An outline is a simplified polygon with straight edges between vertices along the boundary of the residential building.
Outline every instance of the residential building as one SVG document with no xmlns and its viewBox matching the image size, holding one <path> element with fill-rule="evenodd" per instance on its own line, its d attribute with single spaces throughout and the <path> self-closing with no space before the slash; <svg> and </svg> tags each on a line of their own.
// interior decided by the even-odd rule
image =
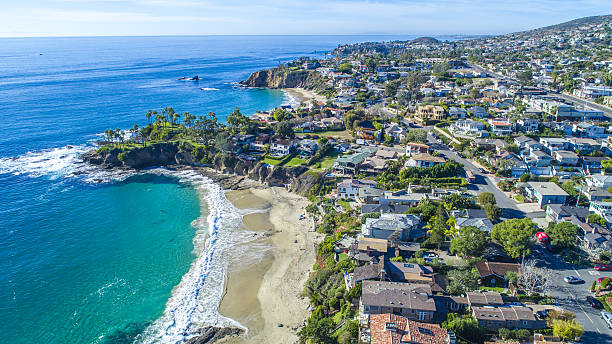
<svg viewBox="0 0 612 344">
<path fill-rule="evenodd" d="M 569 166 L 575 166 L 578 164 L 579 160 L 579 156 L 573 152 L 572 151 L 568 151 L 560 150 L 561 151 L 556 151 L 552 154 L 554 154 L 554 159 L 558 161 L 560 165 Z"/>
<path fill-rule="evenodd" d="M 551 204 L 547 206 L 546 211 L 547 218 L 551 221 L 556 222 L 567 221 L 571 221 L 572 219 L 576 219 L 584 222 L 589 214 L 591 213 L 587 207 L 580 207 L 572 206 L 557 204 Z"/>
<path fill-rule="evenodd" d="M 573 125 L 573 133 L 575 136 L 591 138 L 595 139 L 598 138 L 606 137 L 605 128 L 594 124 L 589 122 L 581 122 Z"/>
<path fill-rule="evenodd" d="M 403 316 L 409 319 L 424 322 L 429 322 L 433 321 L 436 306 L 430 286 L 426 284 L 419 284 L 379 281 L 371 281 L 367 280 L 362 282 L 362 291 L 361 304 L 364 314 L 380 314 L 391 313 Z"/>
<path fill-rule="evenodd" d="M 378 188 L 378 184 L 375 180 L 355 179 L 345 179 L 337 184 L 336 193 L 338 199 L 352 199 L 357 201 L 361 201 L 366 199 L 369 197 L 374 197 L 382 195 L 383 192 L 384 191 Z"/>
<path fill-rule="evenodd" d="M 384 213 L 378 218 L 367 218 L 365 223 L 362 226 L 362 235 L 365 237 L 382 239 L 386 239 L 393 242 L 402 241 L 411 241 L 423 237 L 424 233 L 421 227 L 420 217 L 418 215 L 406 214 L 400 214 Z"/>
<path fill-rule="evenodd" d="M 486 125 L 482 122 L 469 119 L 465 119 L 463 120 L 459 120 L 454 123 L 450 126 L 450 129 L 453 133 L 467 135 L 477 137 L 488 137 L 489 133 L 486 130 Z"/>
<path fill-rule="evenodd" d="M 483 107 L 479 106 L 474 106 L 470 108 L 469 109 L 469 114 L 473 117 L 480 118 L 484 118 L 489 117 L 489 114 L 488 113 Z"/>
<path fill-rule="evenodd" d="M 405 162 L 405 167 L 429 167 L 437 165 L 443 164 L 447 161 L 442 157 L 436 157 L 431 155 L 427 153 L 421 153 L 412 156 Z"/>
<path fill-rule="evenodd" d="M 541 207 L 550 204 L 565 204 L 566 200 L 569 195 L 560 187 L 556 184 L 552 182 L 526 182 L 527 186 L 525 190 L 528 196 L 529 197 L 535 199 Z"/>
<path fill-rule="evenodd" d="M 455 344 L 455 339 L 454 334 L 450 334 L 438 325 L 419 322 L 411 320 L 407 317 L 388 313 L 386 314 L 372 314 L 368 316 L 368 324 L 367 328 L 363 329 L 360 334 L 360 343 L 383 344 L 400 344 L 404 343 L 417 344 Z"/>
<path fill-rule="evenodd" d="M 589 187 L 592 187 L 606 189 L 610 187 L 612 187 L 612 175 L 593 175 L 586 178 L 586 182 Z"/>
<path fill-rule="evenodd" d="M 418 107 L 415 116 L 416 121 L 422 124 L 426 124 L 433 121 L 439 121 L 443 120 L 446 116 L 444 108 L 440 106 L 432 105 L 423 105 Z"/>
<path fill-rule="evenodd" d="M 538 131 L 540 122 L 538 119 L 532 118 L 522 118 L 517 120 L 517 124 L 518 128 L 521 132 L 528 133 L 534 133 Z"/>
<path fill-rule="evenodd" d="M 508 283 L 506 276 L 508 272 L 512 271 L 518 273 L 520 265 L 513 263 L 491 262 L 484 260 L 483 261 L 477 262 L 475 266 L 478 272 L 480 279 L 479 281 L 481 285 L 489 287 L 506 287 Z"/>
<path fill-rule="evenodd" d="M 428 153 L 430 147 L 426 144 L 413 142 L 410 142 L 406 144 L 406 155 L 410 157 L 414 155 L 419 154 Z"/>
<path fill-rule="evenodd" d="M 271 143 L 270 150 L 270 154 L 275 157 L 283 157 L 289 155 L 295 146 L 295 142 L 291 140 L 287 139 L 274 139 Z"/>
<path fill-rule="evenodd" d="M 489 119 L 489 123 L 491 126 L 491 130 L 494 135 L 502 136 L 509 135 L 513 133 L 513 125 L 510 121 L 509 119 L 505 119 L 498 118 L 494 119 Z"/>
<path fill-rule="evenodd" d="M 486 306 L 478 307 L 472 307 L 472 316 L 477 320 L 479 325 L 487 328 L 490 330 L 498 330 L 499 328 L 518 329 L 542 329 L 546 327 L 546 323 L 537 319 L 530 308 L 523 306 L 517 306 L 513 305 L 508 307 L 490 307 Z"/>
<path fill-rule="evenodd" d="M 298 151 L 300 155 L 303 159 L 307 159 L 314 155 L 318 149 L 318 145 L 316 141 L 311 139 L 301 139 L 298 143 Z"/>
<path fill-rule="evenodd" d="M 549 138 L 540 138 L 540 142 L 543 146 L 543 148 L 547 153 L 551 154 L 556 151 L 563 150 L 567 150 L 569 147 L 569 140 L 562 138 L 553 138 L 547 137 Z"/>
<path fill-rule="evenodd" d="M 467 110 L 463 108 L 459 107 L 450 107 L 449 110 L 449 116 L 453 117 L 457 117 L 460 119 L 466 118 L 467 116 Z"/>
</svg>

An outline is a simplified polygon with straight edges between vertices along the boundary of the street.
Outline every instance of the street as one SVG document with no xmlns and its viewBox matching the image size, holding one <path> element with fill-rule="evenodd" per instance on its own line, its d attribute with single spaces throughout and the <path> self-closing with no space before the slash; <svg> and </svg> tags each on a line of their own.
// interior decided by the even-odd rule
<svg viewBox="0 0 612 344">
<path fill-rule="evenodd" d="M 446 158 L 454 160 L 462 164 L 465 170 L 470 171 L 474 174 L 476 181 L 468 186 L 468 189 L 475 195 L 485 192 L 489 192 L 494 195 L 498 206 L 502 209 L 502 219 L 522 218 L 530 214 L 526 214 L 517 207 L 517 203 L 496 187 L 494 178 L 489 175 L 481 173 L 479 168 L 475 166 L 472 162 L 459 156 L 456 152 L 451 151 L 449 147 L 443 143 L 439 143 L 437 139 L 433 137 L 431 133 L 432 131 L 431 127 L 424 128 L 428 131 L 428 143 L 433 151 L 437 151 Z"/>
<path fill-rule="evenodd" d="M 607 277 L 612 278 L 612 272 L 601 272 L 595 271 L 592 267 L 588 268 L 579 268 L 565 262 L 560 257 L 549 252 L 542 245 L 533 245 L 532 252 L 528 258 L 535 259 L 538 266 L 547 268 L 553 271 L 553 282 L 551 287 L 547 294 L 555 298 L 559 307 L 572 312 L 576 315 L 576 319 L 584 328 L 585 332 L 582 338 L 582 343 L 612 343 L 612 331 L 600 316 L 600 310 L 592 307 L 586 302 L 586 297 L 593 294 L 588 290 L 594 281 L 601 277 Z M 570 275 L 576 276 L 583 279 L 586 282 L 582 284 L 569 284 L 564 281 L 564 278 Z"/>
</svg>

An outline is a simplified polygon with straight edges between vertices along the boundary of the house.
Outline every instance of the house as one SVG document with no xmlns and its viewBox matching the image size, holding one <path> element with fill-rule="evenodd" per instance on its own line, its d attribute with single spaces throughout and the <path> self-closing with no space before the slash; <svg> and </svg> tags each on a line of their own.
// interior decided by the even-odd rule
<svg viewBox="0 0 612 344">
<path fill-rule="evenodd" d="M 593 188 L 583 188 L 581 192 L 585 195 L 589 202 L 598 202 L 603 201 L 608 199 L 612 199 L 612 194 L 605 189 Z"/>
<path fill-rule="evenodd" d="M 378 182 L 371 180 L 359 179 L 345 179 L 337 184 L 336 193 L 338 199 L 353 199 L 357 201 L 365 200 L 369 197 L 374 197 L 382 195 L 383 191 L 378 188 Z"/>
<path fill-rule="evenodd" d="M 539 121 L 538 119 L 530 118 L 522 118 L 517 120 L 517 124 L 518 128 L 521 132 L 528 133 L 534 133 L 538 131 L 539 127 Z"/>
<path fill-rule="evenodd" d="M 406 130 L 402 127 L 397 124 L 393 123 L 385 128 L 384 130 L 386 136 L 391 138 L 394 142 L 400 142 L 404 139 L 406 134 Z"/>
<path fill-rule="evenodd" d="M 588 250 L 592 253 L 609 252 L 612 248 L 612 233 L 607 229 L 597 224 L 589 223 L 581 223 L 580 226 L 582 228 L 584 235 L 579 237 L 580 240 L 583 247 Z"/>
<path fill-rule="evenodd" d="M 552 160 L 551 156 L 543 152 L 544 151 L 534 150 L 536 151 L 531 151 L 531 152 L 526 162 L 531 166 L 545 167 L 550 166 Z"/>
<path fill-rule="evenodd" d="M 498 330 L 499 328 L 518 329 L 542 329 L 546 327 L 546 323 L 537 319 L 531 309 L 525 306 L 517 306 L 513 305 L 508 307 L 496 307 L 484 306 L 472 307 L 472 316 L 477 320 L 479 325 L 485 327 L 490 330 Z"/>
<path fill-rule="evenodd" d="M 481 118 L 485 118 L 489 116 L 488 112 L 482 107 L 480 106 L 474 106 L 470 108 L 469 107 L 469 112 L 472 117 Z"/>
<path fill-rule="evenodd" d="M 538 204 L 542 207 L 549 204 L 565 204 L 566 200 L 569 195 L 560 187 L 556 184 L 552 182 L 526 182 L 527 186 L 525 190 L 528 196 L 529 197 L 537 200 Z"/>
<path fill-rule="evenodd" d="M 349 256 L 355 259 L 359 262 L 367 262 L 378 261 L 382 257 L 386 255 L 388 251 L 389 242 L 385 239 L 369 238 L 360 238 L 360 239 L 352 243 L 349 252 Z"/>
<path fill-rule="evenodd" d="M 387 160 L 377 155 L 369 157 L 367 157 L 363 162 L 360 167 L 360 173 L 364 173 L 368 176 L 376 176 L 381 173 L 385 171 Z"/>
<path fill-rule="evenodd" d="M 330 117 L 328 118 L 324 118 L 319 121 L 329 130 L 339 130 L 344 129 L 344 123 L 341 119 L 334 117 Z"/>
<path fill-rule="evenodd" d="M 298 151 L 300 155 L 303 159 L 307 159 L 309 158 L 316 153 L 318 149 L 318 145 L 316 141 L 311 139 L 301 139 L 298 143 Z"/>
<path fill-rule="evenodd" d="M 582 137 L 591 138 L 595 139 L 600 138 L 607 136 L 605 133 L 605 128 L 594 124 L 589 122 L 581 122 L 579 123 L 573 124 L 573 132 L 574 136 Z"/>
<path fill-rule="evenodd" d="M 581 207 L 571 206 L 559 204 L 549 204 L 546 209 L 546 215 L 549 220 L 554 222 L 569 221 L 573 218 L 577 219 L 580 221 L 586 221 L 587 216 L 591 213 L 587 207 Z"/>
<path fill-rule="evenodd" d="M 591 138 L 585 138 L 571 137 L 567 140 L 569 140 L 569 148 L 575 151 L 579 151 L 581 155 L 585 155 L 597 150 L 601 149 L 602 144 L 596 140 Z"/>
<path fill-rule="evenodd" d="M 429 284 L 433 279 L 433 272 L 427 267 L 418 264 L 412 263 L 386 261 L 385 264 L 385 269 L 386 277 L 395 282 Z"/>
<path fill-rule="evenodd" d="M 382 274 L 384 263 L 382 262 L 377 262 L 369 264 L 355 267 L 351 277 L 351 288 L 362 282 L 366 280 L 382 280 Z"/>
<path fill-rule="evenodd" d="M 406 214 L 398 214 L 384 213 L 378 218 L 367 218 L 365 223 L 362 226 L 361 234 L 367 238 L 372 238 L 385 239 L 392 242 L 403 241 L 411 241 L 423 237 L 424 235 L 420 225 L 420 218 L 418 215 Z"/>
<path fill-rule="evenodd" d="M 455 217 L 455 228 L 458 229 L 466 227 L 475 227 L 479 229 L 488 233 L 493 229 L 493 224 L 486 216 L 484 217 L 473 218 L 469 217 Z"/>
<path fill-rule="evenodd" d="M 410 142 L 406 144 L 406 156 L 410 157 L 414 155 L 419 154 L 428 153 L 430 147 L 426 144 L 413 142 Z"/>
<path fill-rule="evenodd" d="M 506 275 L 510 271 L 518 273 L 520 265 L 513 263 L 491 262 L 484 260 L 483 261 L 477 262 L 475 266 L 478 272 L 480 279 L 479 281 L 481 285 L 489 287 L 507 287 L 507 281 Z"/>
<path fill-rule="evenodd" d="M 405 162 L 405 167 L 429 167 L 443 164 L 447 161 L 442 157 L 436 157 L 431 155 L 427 153 L 419 153 L 412 156 Z"/>
<path fill-rule="evenodd" d="M 270 136 L 266 134 L 259 134 L 251 144 L 251 147 L 257 150 L 263 151 L 265 147 L 266 144 L 269 144 L 270 140 Z"/>
<path fill-rule="evenodd" d="M 504 304 L 501 294 L 496 292 L 467 292 L 465 293 L 467 300 L 468 306 L 471 308 L 475 307 L 488 306 L 500 306 Z"/>
<path fill-rule="evenodd" d="M 509 119 L 503 119 L 498 118 L 494 119 L 489 119 L 489 123 L 491 126 L 491 130 L 494 135 L 502 136 L 509 135 L 513 133 L 513 125 L 510 121 Z"/>
<path fill-rule="evenodd" d="M 460 119 L 466 118 L 467 116 L 467 110 L 463 108 L 459 107 L 450 107 L 449 110 L 449 116 L 453 117 L 457 117 Z"/>
<path fill-rule="evenodd" d="M 554 114 L 556 122 L 560 122 L 565 120 L 578 122 L 591 121 L 595 121 L 604 120 L 605 117 L 602 111 L 594 110 L 583 108 L 577 108 L 573 106 L 564 104 L 558 104 L 556 111 Z"/>
<path fill-rule="evenodd" d="M 275 157 L 283 157 L 289 155 L 294 147 L 295 147 L 295 143 L 292 141 L 288 139 L 274 139 L 271 143 L 270 150 L 270 154 Z"/>
<path fill-rule="evenodd" d="M 589 187 L 592 187 L 606 189 L 610 187 L 612 187 L 612 175 L 593 175 L 586 178 L 586 182 Z"/>
<path fill-rule="evenodd" d="M 360 308 L 364 308 L 362 314 L 380 314 L 391 313 L 404 316 L 409 319 L 424 322 L 429 322 L 433 321 L 436 306 L 430 286 L 426 284 L 419 284 L 379 281 L 371 281 L 367 280 L 362 282 L 362 295 Z"/>
<path fill-rule="evenodd" d="M 444 119 L 446 115 L 444 108 L 440 106 L 434 105 L 422 105 L 418 107 L 415 116 L 416 121 L 422 124 L 426 124 L 433 121 L 440 121 Z"/>
<path fill-rule="evenodd" d="M 547 137 L 549 138 L 540 138 L 540 142 L 542 145 L 544 150 L 551 154 L 556 151 L 563 150 L 567 150 L 569 147 L 569 140 L 562 138 L 553 138 Z"/>
<path fill-rule="evenodd" d="M 360 333 L 360 343 L 385 344 L 400 344 L 404 343 L 417 344 L 452 344 L 456 343 L 454 335 L 436 324 L 430 324 L 418 322 L 411 320 L 407 317 L 388 313 L 386 314 L 372 314 L 368 316 L 368 324 L 366 329 Z"/>
<path fill-rule="evenodd" d="M 560 165 L 567 166 L 575 166 L 578 164 L 579 160 L 579 156 L 573 152 L 569 151 L 559 150 L 561 151 L 556 151 L 553 153 L 555 160 L 559 162 Z"/>
<path fill-rule="evenodd" d="M 581 163 L 582 168 L 586 170 L 589 174 L 597 173 L 601 172 L 602 168 L 602 161 L 607 160 L 607 157 L 593 157 L 586 156 L 582 157 L 582 165 Z"/>
<path fill-rule="evenodd" d="M 486 130 L 486 125 L 480 121 L 476 121 L 469 119 L 461 119 L 463 120 L 458 120 L 449 127 L 451 131 L 456 134 L 462 134 L 477 137 L 488 137 L 489 133 Z"/>
<path fill-rule="evenodd" d="M 338 157 L 335 161 L 333 167 L 333 171 L 339 174 L 346 175 L 353 175 L 358 173 L 360 166 L 365 160 L 368 157 L 374 154 L 374 151 L 361 151 L 355 153 Z"/>
</svg>

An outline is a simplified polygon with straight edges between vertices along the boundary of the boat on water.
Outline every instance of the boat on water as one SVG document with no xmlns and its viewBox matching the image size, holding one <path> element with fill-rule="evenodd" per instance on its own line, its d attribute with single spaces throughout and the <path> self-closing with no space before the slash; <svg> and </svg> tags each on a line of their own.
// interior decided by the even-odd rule
<svg viewBox="0 0 612 344">
<path fill-rule="evenodd" d="M 199 76 L 195 75 L 197 76 L 191 77 L 182 77 L 177 80 L 181 81 L 199 81 Z"/>
</svg>

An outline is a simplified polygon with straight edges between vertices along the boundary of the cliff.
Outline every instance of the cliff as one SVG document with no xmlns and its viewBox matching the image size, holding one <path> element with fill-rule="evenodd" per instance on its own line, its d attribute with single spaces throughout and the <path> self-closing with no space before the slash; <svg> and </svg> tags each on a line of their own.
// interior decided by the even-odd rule
<svg viewBox="0 0 612 344">
<path fill-rule="evenodd" d="M 290 191 L 306 196 L 310 190 L 320 182 L 321 174 L 304 173 L 309 170 L 306 166 L 288 167 L 280 166 L 271 168 L 260 162 L 254 162 L 237 158 L 231 155 L 219 155 L 214 158 L 213 163 L 210 167 L 217 172 L 242 177 L 231 179 L 217 174 L 213 179 L 219 181 L 224 188 L 233 189 L 238 188 L 246 178 L 270 186 L 286 186 Z M 120 148 L 109 149 L 105 147 L 85 153 L 82 157 L 83 161 L 107 169 L 133 169 L 138 170 L 150 167 L 197 168 L 203 168 L 201 164 L 194 163 L 191 152 L 195 148 L 188 143 L 169 142 L 152 144 L 143 148 L 120 149 Z"/>
<path fill-rule="evenodd" d="M 290 70 L 286 68 L 278 67 L 276 68 L 259 71 L 252 73 L 246 81 L 239 82 L 241 85 L 249 87 L 285 88 L 311 88 L 320 77 L 319 72 L 304 70 Z"/>
</svg>

